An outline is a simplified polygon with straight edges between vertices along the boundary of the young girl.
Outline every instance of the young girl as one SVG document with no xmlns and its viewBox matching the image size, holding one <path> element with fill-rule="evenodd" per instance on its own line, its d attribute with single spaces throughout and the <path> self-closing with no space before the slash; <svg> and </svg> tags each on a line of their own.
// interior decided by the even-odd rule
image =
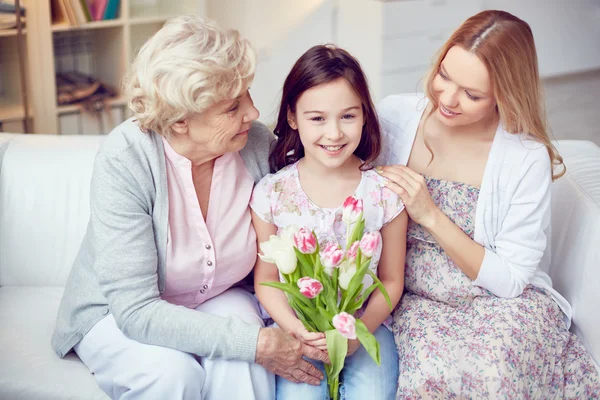
<svg viewBox="0 0 600 400">
<path fill-rule="evenodd" d="M 380 130 L 364 74 L 356 60 L 344 50 L 331 46 L 320 45 L 309 49 L 296 63 L 285 81 L 279 115 L 275 133 L 278 139 L 270 155 L 271 168 L 277 172 L 262 179 L 255 188 L 250 204 L 253 210 L 253 220 L 259 244 L 290 224 L 314 230 L 322 247 L 326 243 L 336 243 L 346 247 L 346 227 L 342 219 L 342 204 L 347 197 L 353 195 L 363 200 L 366 231 L 380 231 L 383 243 L 373 257 L 371 268 L 380 277 L 395 307 L 403 291 L 404 277 L 405 241 L 407 218 L 402 202 L 396 194 L 385 188 L 385 181 L 368 165 L 378 156 L 380 148 Z M 348 399 L 358 398 L 390 399 L 395 395 L 398 372 L 398 360 L 392 333 L 382 323 L 390 316 L 390 310 L 381 292 L 377 290 L 370 296 L 367 307 L 357 314 L 380 343 L 381 367 L 377 366 L 357 339 L 349 341 L 348 355 L 341 376 L 340 392 Z M 317 348 L 326 349 L 325 334 L 309 333 L 288 305 L 286 297 L 280 290 L 263 286 L 260 282 L 280 280 L 276 266 L 258 259 L 255 269 L 255 285 L 258 298 L 270 315 L 279 326 L 300 340 Z M 318 387 L 277 378 L 277 399 L 328 399 L 328 391 L 325 379 Z M 322 363 L 314 363 L 323 371 Z"/>
</svg>

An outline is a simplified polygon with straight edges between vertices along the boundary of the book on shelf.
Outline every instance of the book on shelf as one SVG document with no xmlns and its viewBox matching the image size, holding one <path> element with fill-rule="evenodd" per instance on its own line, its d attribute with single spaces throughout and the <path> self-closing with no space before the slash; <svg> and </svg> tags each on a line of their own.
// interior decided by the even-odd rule
<svg viewBox="0 0 600 400">
<path fill-rule="evenodd" d="M 104 20 L 116 19 L 119 14 L 120 0 L 51 0 L 53 20 L 55 24 L 65 24 L 69 26 L 76 27 L 92 22 Z"/>
</svg>

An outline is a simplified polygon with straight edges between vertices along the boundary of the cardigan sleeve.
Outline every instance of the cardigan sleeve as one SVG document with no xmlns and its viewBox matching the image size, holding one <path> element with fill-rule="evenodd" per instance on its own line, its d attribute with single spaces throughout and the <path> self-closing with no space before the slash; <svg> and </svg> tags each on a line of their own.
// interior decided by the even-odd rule
<svg viewBox="0 0 600 400">
<path fill-rule="evenodd" d="M 100 153 L 96 159 L 91 187 L 90 233 L 94 244 L 94 261 L 93 266 L 97 281 L 119 328 L 126 336 L 142 343 L 166 347 L 210 358 L 234 359 L 254 363 L 259 326 L 250 324 L 235 316 L 221 317 L 174 305 L 160 298 L 157 267 L 158 258 L 151 212 L 152 204 L 140 186 L 137 173 L 142 174 L 146 172 L 131 167 L 117 155 Z"/>
<path fill-rule="evenodd" d="M 494 249 L 485 248 L 485 255 L 477 279 L 472 283 L 488 290 L 497 296 L 509 298 L 520 296 L 532 278 L 542 258 L 547 242 L 545 231 L 550 222 L 550 215 L 552 172 L 549 156 L 545 148 L 541 148 L 529 152 L 521 168 L 520 178 L 510 202 L 507 214 L 503 221 L 499 221 L 499 230 L 496 236 Z"/>
</svg>

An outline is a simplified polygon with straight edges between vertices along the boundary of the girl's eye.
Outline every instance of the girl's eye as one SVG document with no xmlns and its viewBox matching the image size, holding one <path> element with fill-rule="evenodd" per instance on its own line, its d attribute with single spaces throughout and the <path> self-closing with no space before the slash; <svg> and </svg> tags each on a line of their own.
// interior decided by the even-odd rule
<svg viewBox="0 0 600 400">
<path fill-rule="evenodd" d="M 471 100 L 476 101 L 480 100 L 480 97 L 475 96 L 471 94 L 467 91 L 465 91 L 466 94 Z"/>
<path fill-rule="evenodd" d="M 316 122 L 320 122 L 324 121 L 324 118 L 320 116 L 315 117 L 311 118 L 311 120 Z"/>
<path fill-rule="evenodd" d="M 351 120 L 349 119 L 354 119 L 355 117 L 355 116 L 351 114 L 347 114 L 342 117 L 344 119 Z"/>
</svg>

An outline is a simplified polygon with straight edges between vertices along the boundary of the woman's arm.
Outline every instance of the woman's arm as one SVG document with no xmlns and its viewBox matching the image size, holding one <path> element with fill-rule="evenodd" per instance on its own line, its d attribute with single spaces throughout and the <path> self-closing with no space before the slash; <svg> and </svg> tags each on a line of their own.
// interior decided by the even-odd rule
<svg viewBox="0 0 600 400">
<path fill-rule="evenodd" d="M 406 234 L 408 217 L 405 210 L 381 229 L 383 245 L 381 256 L 378 267 L 378 276 L 389 295 L 393 309 L 398 303 L 403 292 L 404 284 L 404 276 L 406 249 Z M 367 306 L 361 320 L 372 334 L 385 320 L 390 315 L 391 311 L 383 295 L 379 289 L 376 289 L 369 298 Z"/>
<path fill-rule="evenodd" d="M 549 222 L 551 171 L 548 157 L 532 150 L 531 155 L 533 159 L 523 164 L 520 180 L 511 201 L 507 215 L 501 224 L 501 230 L 495 235 L 495 250 L 486 249 L 468 236 L 440 210 L 435 205 L 429 194 L 424 178 L 406 166 L 387 166 L 380 169 L 382 175 L 389 179 L 388 187 L 396 192 L 405 203 L 410 217 L 430 232 L 439 244 L 462 271 L 473 280 L 476 285 L 486 288 L 499 297 L 515 297 L 520 295 L 534 274 L 542 257 L 546 244 L 544 230 Z"/>
</svg>

